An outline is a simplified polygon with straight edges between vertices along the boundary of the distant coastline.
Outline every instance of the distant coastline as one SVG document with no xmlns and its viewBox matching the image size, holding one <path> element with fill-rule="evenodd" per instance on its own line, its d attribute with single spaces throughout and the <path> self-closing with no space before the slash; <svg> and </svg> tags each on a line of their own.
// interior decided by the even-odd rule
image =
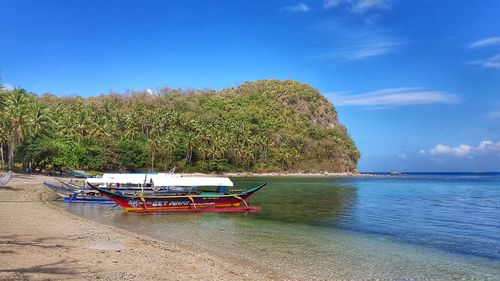
<svg viewBox="0 0 500 281">
<path fill-rule="evenodd" d="M 316 173 L 294 172 L 266 172 L 262 173 L 244 172 L 229 172 L 221 174 L 230 177 L 350 177 L 371 176 L 367 174 L 363 174 L 355 172 L 330 172 Z"/>
<path fill-rule="evenodd" d="M 400 172 L 396 173 L 392 172 L 324 172 L 320 173 L 294 172 L 264 172 L 260 173 L 252 172 L 228 172 L 226 173 L 222 173 L 221 175 L 229 177 L 393 177 L 410 176 L 441 175 L 490 175 L 500 175 L 500 172 Z M 201 173 L 196 173 L 192 174 L 188 173 L 182 173 L 188 175 L 204 175 Z"/>
</svg>

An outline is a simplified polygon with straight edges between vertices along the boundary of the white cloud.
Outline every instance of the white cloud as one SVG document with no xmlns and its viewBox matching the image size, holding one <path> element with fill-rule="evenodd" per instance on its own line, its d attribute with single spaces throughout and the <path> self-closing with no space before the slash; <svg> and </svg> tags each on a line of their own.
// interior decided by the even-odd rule
<svg viewBox="0 0 500 281">
<path fill-rule="evenodd" d="M 323 7 L 326 9 L 330 9 L 331 8 L 336 7 L 343 3 L 349 2 L 349 0 L 325 0 L 324 3 Z"/>
<path fill-rule="evenodd" d="M 426 154 L 426 151 L 422 149 L 421 150 L 420 149 L 418 153 L 424 155 Z"/>
<path fill-rule="evenodd" d="M 388 8 L 387 0 L 360 0 L 354 5 L 353 5 L 352 9 L 353 11 L 362 13 L 366 11 L 367 10 L 374 8 Z"/>
<path fill-rule="evenodd" d="M 500 45 L 500 36 L 496 37 L 491 37 L 476 41 L 469 44 L 469 48 L 478 48 L 490 46 L 495 45 Z"/>
<path fill-rule="evenodd" d="M 389 8 L 388 0 L 325 0 L 323 6 L 325 9 L 329 9 L 338 7 L 343 6 L 347 7 L 350 11 L 358 13 L 363 13 L 368 10 L 378 8 L 378 9 L 385 8 Z"/>
<path fill-rule="evenodd" d="M 12 91 L 15 87 L 13 85 L 6 83 L 2 83 L 2 89 L 9 91 Z"/>
<path fill-rule="evenodd" d="M 490 140 L 481 141 L 476 147 L 465 144 L 461 144 L 457 146 L 453 147 L 448 145 L 439 144 L 432 148 L 427 151 L 423 150 L 418 151 L 421 154 L 427 154 L 431 156 L 450 156 L 472 158 L 481 155 L 500 156 L 500 141 L 496 142 L 496 143 Z"/>
<path fill-rule="evenodd" d="M 404 160 L 408 159 L 407 155 L 405 153 L 401 153 L 398 155 L 398 159 L 403 160 Z"/>
<path fill-rule="evenodd" d="M 342 60 L 345 61 L 354 61 L 382 55 L 396 52 L 403 43 L 402 42 L 387 38 L 380 37 L 378 38 L 373 38 L 369 40 L 365 40 L 359 43 L 352 44 L 346 47 L 342 48 L 330 53 L 318 56 L 321 58 Z"/>
<path fill-rule="evenodd" d="M 439 144 L 433 148 L 429 149 L 429 155 L 434 155 L 432 156 L 441 155 L 453 155 L 461 157 L 462 156 L 467 156 L 471 153 L 472 149 L 472 147 L 468 145 L 464 145 L 464 144 L 454 147 L 449 147 L 451 146 Z"/>
<path fill-rule="evenodd" d="M 500 53 L 489 58 L 481 60 L 470 61 L 469 64 L 476 65 L 480 66 L 484 68 L 490 68 L 495 69 L 500 68 Z"/>
<path fill-rule="evenodd" d="M 371 92 L 359 94 L 351 95 L 344 92 L 330 94 L 335 105 L 338 106 L 393 106 L 416 105 L 442 103 L 455 103 L 459 101 L 458 97 L 455 95 L 439 91 L 429 91 L 418 88 L 391 88 L 389 89 L 383 89 Z"/>
<path fill-rule="evenodd" d="M 314 26 L 314 29 L 321 33 L 322 38 L 328 38 L 328 46 L 320 53 L 314 56 L 314 58 L 328 60 L 333 60 L 347 62 L 356 61 L 397 52 L 405 45 L 407 44 L 406 40 L 394 37 L 391 29 L 383 28 L 374 23 L 375 19 L 380 16 L 377 14 L 370 14 L 365 19 L 365 23 L 347 21 L 341 18 L 335 18 L 323 21 L 319 24 Z M 371 23 L 366 23 L 367 19 Z"/>
<path fill-rule="evenodd" d="M 306 12 L 310 11 L 310 8 L 305 4 L 300 2 L 293 6 L 282 7 L 281 11 L 296 12 Z"/>
</svg>

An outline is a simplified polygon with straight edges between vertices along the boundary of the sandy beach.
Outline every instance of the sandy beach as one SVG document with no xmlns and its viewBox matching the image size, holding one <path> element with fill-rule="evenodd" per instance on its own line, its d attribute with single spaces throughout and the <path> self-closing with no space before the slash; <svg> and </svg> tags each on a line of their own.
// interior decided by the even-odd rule
<svg viewBox="0 0 500 281">
<path fill-rule="evenodd" d="M 42 186 L 42 182 L 53 178 L 41 176 L 31 176 L 16 174 L 7 187 L 0 188 L 0 204 L 2 211 L 0 215 L 0 280 L 191 280 L 195 279 L 212 280 L 255 280 L 286 279 L 281 275 L 271 272 L 263 272 L 257 268 L 247 264 L 244 265 L 202 252 L 196 252 L 191 249 L 186 249 L 174 244 L 156 240 L 119 229 L 80 218 L 50 204 L 48 200 L 54 195 Z"/>
</svg>

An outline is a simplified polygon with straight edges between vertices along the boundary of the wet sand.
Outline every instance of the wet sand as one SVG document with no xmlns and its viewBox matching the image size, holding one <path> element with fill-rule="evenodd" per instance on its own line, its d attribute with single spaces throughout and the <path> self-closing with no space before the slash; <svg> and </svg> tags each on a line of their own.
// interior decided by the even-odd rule
<svg viewBox="0 0 500 281">
<path fill-rule="evenodd" d="M 0 280 L 194 280 L 251 280 L 288 279 L 275 272 L 268 272 L 248 264 L 242 264 L 203 252 L 199 252 L 171 243 L 156 240 L 78 217 L 50 204 L 48 200 L 54 199 L 54 194 L 42 187 L 43 180 L 53 180 L 48 177 L 15 174 L 10 183 L 5 187 L 0 188 L 0 224 Z"/>
</svg>

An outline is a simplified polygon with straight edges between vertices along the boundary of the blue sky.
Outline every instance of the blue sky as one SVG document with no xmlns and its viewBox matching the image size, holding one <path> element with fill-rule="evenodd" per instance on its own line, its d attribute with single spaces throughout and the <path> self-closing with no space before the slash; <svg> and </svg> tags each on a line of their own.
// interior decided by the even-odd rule
<svg viewBox="0 0 500 281">
<path fill-rule="evenodd" d="M 191 88 L 222 88 L 257 79 L 293 79 L 310 84 L 331 100 L 338 110 L 341 122 L 346 125 L 363 155 L 359 167 L 361 171 L 500 171 L 500 6 L 500 1 L 376 0 L 254 1 L 247 0 L 213 1 L 0 1 L 0 80 L 6 87 L 19 86 L 39 94 L 49 92 L 59 95 L 77 95 L 86 96 L 130 89 L 158 88 L 163 86 Z"/>
</svg>

